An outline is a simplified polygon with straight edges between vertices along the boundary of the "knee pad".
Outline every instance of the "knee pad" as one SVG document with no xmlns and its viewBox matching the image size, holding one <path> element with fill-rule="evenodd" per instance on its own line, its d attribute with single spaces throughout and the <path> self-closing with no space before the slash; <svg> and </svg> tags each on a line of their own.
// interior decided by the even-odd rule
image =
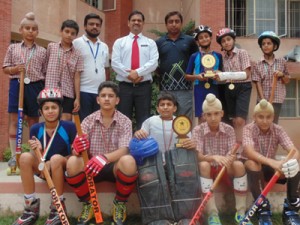
<svg viewBox="0 0 300 225">
<path fill-rule="evenodd" d="M 245 175 L 241 177 L 235 178 L 233 180 L 234 191 L 241 193 L 243 193 L 247 192 L 248 188 L 247 174 L 245 174 Z"/>
<path fill-rule="evenodd" d="M 80 200 L 81 201 L 89 201 L 90 199 L 90 195 L 87 181 L 86 176 L 84 172 L 80 172 L 80 173 L 74 176 L 70 177 L 65 173 L 65 178 L 68 184 L 70 185 L 74 192 Z"/>
<path fill-rule="evenodd" d="M 202 193 L 206 194 L 207 193 L 209 192 L 211 188 L 213 183 L 213 179 L 209 178 L 200 177 L 201 187 Z"/>
<path fill-rule="evenodd" d="M 163 166 L 162 153 L 157 153 L 159 154 L 153 156 L 147 157 L 144 161 L 143 165 L 138 166 L 139 175 L 138 180 L 138 194 L 141 207 L 142 221 L 143 224 L 148 224 L 154 221 L 161 220 L 167 220 L 174 221 L 174 217 L 172 209 L 171 202 L 166 178 L 165 173 Z"/>
<path fill-rule="evenodd" d="M 181 148 L 176 148 L 166 153 L 166 161 L 167 175 L 169 182 L 170 192 L 172 200 L 172 207 L 176 222 L 182 219 L 192 218 L 198 207 L 200 203 L 200 199 L 201 193 L 200 185 L 198 179 L 199 176 L 197 156 L 195 151 L 188 150 Z"/>
</svg>

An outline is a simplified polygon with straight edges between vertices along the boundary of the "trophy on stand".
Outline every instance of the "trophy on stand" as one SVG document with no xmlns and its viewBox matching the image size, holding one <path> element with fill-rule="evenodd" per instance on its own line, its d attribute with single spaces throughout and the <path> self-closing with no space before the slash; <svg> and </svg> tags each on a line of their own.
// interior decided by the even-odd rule
<svg viewBox="0 0 300 225">
<path fill-rule="evenodd" d="M 189 137 L 186 135 L 191 131 L 192 127 L 192 125 L 191 121 L 187 116 L 181 115 L 182 116 L 178 116 L 174 119 L 172 124 L 174 132 L 178 135 L 178 142 L 175 144 L 176 148 L 181 148 L 182 146 L 182 142 Z"/>
<path fill-rule="evenodd" d="M 212 54 L 208 53 L 204 55 L 201 60 L 201 63 L 204 68 L 205 74 L 204 72 L 204 77 L 207 78 L 211 78 L 215 77 L 215 73 L 213 71 L 213 67 L 214 67 L 216 63 L 216 59 L 215 58 Z M 210 88 L 210 83 L 207 81 L 204 85 L 205 88 L 208 89 Z"/>
</svg>

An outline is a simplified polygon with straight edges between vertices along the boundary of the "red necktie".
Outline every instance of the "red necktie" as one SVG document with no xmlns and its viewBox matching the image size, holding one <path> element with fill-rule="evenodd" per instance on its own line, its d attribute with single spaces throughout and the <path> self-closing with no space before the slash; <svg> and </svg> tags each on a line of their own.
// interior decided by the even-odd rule
<svg viewBox="0 0 300 225">
<path fill-rule="evenodd" d="M 138 39 L 138 35 L 136 35 L 135 34 L 134 39 L 132 46 L 132 50 L 131 63 L 131 69 L 134 70 L 140 67 L 139 62 L 139 49 L 137 39 Z"/>
</svg>

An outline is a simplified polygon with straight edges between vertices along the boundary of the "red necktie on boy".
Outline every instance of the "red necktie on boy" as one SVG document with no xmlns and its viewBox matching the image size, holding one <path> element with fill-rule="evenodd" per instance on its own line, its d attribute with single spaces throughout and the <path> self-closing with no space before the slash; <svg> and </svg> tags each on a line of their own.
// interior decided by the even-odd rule
<svg viewBox="0 0 300 225">
<path fill-rule="evenodd" d="M 135 34 L 134 39 L 132 46 L 132 50 L 131 63 L 131 69 L 134 70 L 140 67 L 139 62 L 140 64 L 139 59 L 139 48 L 137 38 L 138 40 L 138 35 L 136 35 Z"/>
</svg>

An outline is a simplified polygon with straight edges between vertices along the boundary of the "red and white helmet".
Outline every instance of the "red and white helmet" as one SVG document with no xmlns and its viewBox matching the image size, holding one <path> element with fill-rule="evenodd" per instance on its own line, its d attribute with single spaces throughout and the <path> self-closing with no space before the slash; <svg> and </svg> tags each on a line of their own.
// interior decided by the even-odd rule
<svg viewBox="0 0 300 225">
<path fill-rule="evenodd" d="M 216 36 L 216 40 L 221 46 L 221 42 L 222 38 L 226 36 L 231 36 L 234 40 L 236 36 L 236 35 L 235 31 L 229 28 L 223 28 L 219 30 Z"/>
<path fill-rule="evenodd" d="M 60 103 L 62 103 L 63 99 L 63 97 L 60 90 L 56 88 L 44 88 L 39 94 L 37 98 L 37 101 L 39 105 L 40 105 L 46 101 L 56 101 Z"/>
</svg>

